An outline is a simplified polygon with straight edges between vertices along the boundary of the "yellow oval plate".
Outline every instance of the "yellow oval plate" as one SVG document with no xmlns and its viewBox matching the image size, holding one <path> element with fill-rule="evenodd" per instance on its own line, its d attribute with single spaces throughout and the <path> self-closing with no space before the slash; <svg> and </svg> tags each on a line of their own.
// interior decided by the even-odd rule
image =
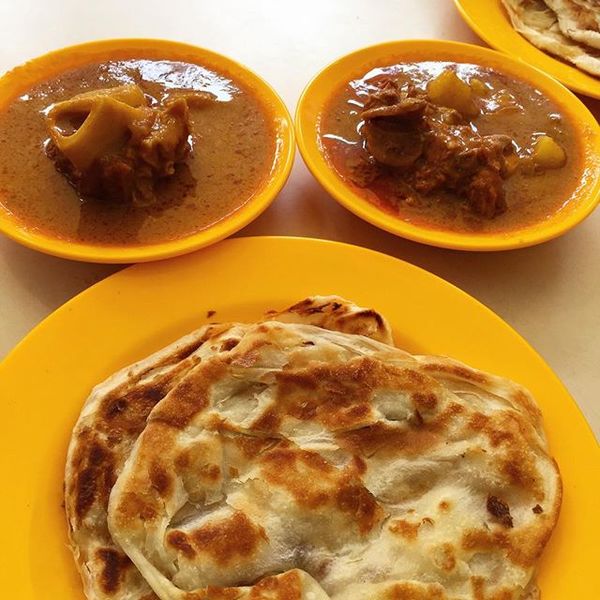
<svg viewBox="0 0 600 600">
<path fill-rule="evenodd" d="M 500 0 L 454 0 L 456 6 L 464 20 L 473 30 L 477 34 L 492 47 L 518 58 L 527 63 L 544 71 L 557 79 L 572 90 L 595 98 L 600 99 L 600 80 L 553 56 L 537 48 L 524 37 L 514 30 L 509 17 Z"/>
<path fill-rule="evenodd" d="M 349 245 L 308 239 L 264 237 L 233 239 L 179 259 L 136 266 L 117 273 L 77 296 L 36 327 L 0 365 L 0 396 L 4 410 L 0 440 L 3 483 L 0 511 L 3 516 L 0 554 L 2 598 L 24 600 L 82 600 L 84 596 L 71 553 L 67 547 L 66 522 L 61 505 L 64 462 L 71 431 L 90 388 L 120 368 L 147 355 L 209 320 L 206 311 L 215 310 L 210 320 L 256 320 L 268 309 L 282 308 L 311 294 L 338 294 L 381 311 L 391 322 L 398 345 L 412 352 L 450 355 L 482 369 L 504 375 L 530 387 L 542 408 L 551 449 L 560 466 L 564 482 L 564 501 L 559 522 L 539 569 L 543 600 L 600 597 L 596 550 L 600 532 L 597 504 L 600 493 L 600 452 L 587 423 L 563 386 L 543 360 L 518 334 L 486 307 L 450 284 L 414 266 L 379 253 Z"/>
<path fill-rule="evenodd" d="M 306 165 L 321 184 L 337 201 L 358 216 L 382 229 L 414 241 L 452 249 L 485 251 L 504 250 L 534 245 L 561 235 L 576 225 L 592 212 L 600 200 L 600 128 L 594 117 L 578 98 L 554 79 L 520 61 L 503 54 L 478 46 L 455 42 L 428 40 L 405 40 L 368 47 L 345 56 L 326 67 L 308 84 L 297 105 L 295 123 L 298 145 Z M 424 61 L 429 60 L 468 62 L 493 68 L 512 77 L 524 80 L 551 98 L 560 108 L 562 113 L 569 115 L 579 135 L 584 158 L 580 184 L 567 206 L 543 222 L 510 232 L 482 234 L 445 231 L 413 224 L 379 208 L 362 196 L 334 170 L 325 156 L 320 144 L 318 131 L 322 112 L 332 94 L 351 79 L 361 76 L 371 68 L 405 62 Z"/>
<path fill-rule="evenodd" d="M 0 199 L 0 231 L 25 246 L 60 257 L 89 262 L 114 263 L 145 262 L 184 254 L 216 242 L 234 233 L 256 218 L 269 206 L 285 183 L 292 167 L 295 151 L 294 136 L 291 117 L 284 103 L 271 86 L 247 68 L 228 58 L 206 49 L 171 41 L 147 39 L 117 39 L 87 43 L 58 50 L 32 60 L 10 71 L 0 78 L 0 111 L 12 100 L 34 85 L 67 70 L 92 62 L 106 60 L 107 56 L 120 59 L 139 58 L 181 60 L 214 69 L 245 85 L 254 91 L 271 116 L 276 140 L 272 168 L 264 183 L 244 205 L 211 226 L 185 237 L 158 243 L 143 245 L 99 245 L 67 241 L 28 227 L 3 207 Z"/>
</svg>

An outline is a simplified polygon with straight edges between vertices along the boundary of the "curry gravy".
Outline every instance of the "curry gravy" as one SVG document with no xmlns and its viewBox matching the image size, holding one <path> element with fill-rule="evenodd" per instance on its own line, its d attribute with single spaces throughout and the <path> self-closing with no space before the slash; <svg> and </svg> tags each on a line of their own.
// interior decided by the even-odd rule
<svg viewBox="0 0 600 600">
<path fill-rule="evenodd" d="M 250 90 L 221 74 L 194 64 L 165 60 L 134 59 L 102 62 L 71 70 L 32 88 L 11 103 L 0 115 L 0 201 L 24 226 L 66 240 L 104 245 L 117 244 L 135 245 L 156 243 L 183 237 L 208 227 L 240 208 L 262 187 L 272 168 L 276 157 L 275 138 L 269 113 Z M 51 105 L 85 91 L 135 83 L 150 97 L 158 101 L 171 91 L 197 90 L 211 92 L 216 100 L 200 107 L 190 107 L 192 153 L 171 178 L 167 179 L 158 191 L 158 202 L 146 207 L 136 207 L 128 203 L 110 203 L 97 199 L 82 200 L 47 156 L 44 149 L 49 137 L 43 112 Z"/>
<path fill-rule="evenodd" d="M 522 81 L 507 77 L 491 69 L 471 64 L 440 62 L 422 62 L 401 64 L 373 69 L 364 75 L 349 82 L 335 92 L 323 112 L 319 127 L 319 140 L 327 158 L 338 173 L 357 193 L 381 208 L 408 222 L 433 229 L 484 233 L 507 232 L 529 226 L 546 219 L 565 207 L 576 190 L 581 178 L 583 155 L 570 120 L 559 112 L 559 108 L 539 91 Z M 390 77 L 413 83 L 418 89 L 425 89 L 427 82 L 450 67 L 465 83 L 476 77 L 491 90 L 480 99 L 481 111 L 470 123 L 471 128 L 483 135 L 504 134 L 513 139 L 520 153 L 526 153 L 536 138 L 544 134 L 552 136 L 564 149 L 568 160 L 563 167 L 538 173 L 527 173 L 519 170 L 503 182 L 508 208 L 504 213 L 490 219 L 477 216 L 466 210 L 461 198 L 452 193 L 439 191 L 420 196 L 416 202 L 405 202 L 394 194 L 395 181 L 393 176 L 384 174 L 363 188 L 355 184 L 349 166 L 358 159 L 370 157 L 360 132 L 363 125 L 360 115 L 366 98 L 376 87 L 377 82 Z"/>
</svg>

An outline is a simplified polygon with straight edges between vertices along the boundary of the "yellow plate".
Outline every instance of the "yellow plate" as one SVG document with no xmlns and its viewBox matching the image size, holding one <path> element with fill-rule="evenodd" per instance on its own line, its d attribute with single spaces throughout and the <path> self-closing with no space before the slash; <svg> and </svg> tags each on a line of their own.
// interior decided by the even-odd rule
<svg viewBox="0 0 600 600">
<path fill-rule="evenodd" d="M 544 600 L 593 599 L 600 598 L 600 580 L 596 575 L 600 523 L 597 506 L 600 495 L 600 451 L 584 418 L 556 376 L 530 346 L 494 313 L 454 286 L 408 263 L 365 249 L 339 243 L 307 239 L 259 237 L 228 240 L 200 252 L 169 261 L 134 266 L 99 283 L 66 304 L 33 330 L 0 365 L 0 394 L 4 412 L 0 442 L 3 484 L 0 505 L 3 518 L 0 551 L 0 586 L 2 598 L 20 600 L 83 600 L 81 585 L 67 544 L 66 524 L 61 505 L 64 461 L 71 431 L 90 388 L 116 370 L 143 357 L 207 321 L 207 310 L 217 310 L 211 320 L 255 320 L 270 308 L 282 308 L 310 294 L 339 294 L 366 306 L 372 306 L 389 318 L 398 344 L 411 352 L 445 354 L 523 383 L 535 394 L 543 411 L 551 449 L 560 466 L 564 480 L 564 502 L 558 526 L 544 556 L 539 579 Z"/>
<path fill-rule="evenodd" d="M 387 231 L 414 241 L 452 249 L 485 251 L 504 250 L 534 245 L 561 235 L 576 225 L 592 212 L 600 200 L 600 128 L 594 117 L 578 98 L 552 78 L 520 61 L 488 49 L 464 43 L 428 40 L 406 40 L 386 43 L 362 49 L 343 57 L 326 67 L 308 84 L 297 105 L 295 123 L 298 145 L 306 165 L 324 188 L 341 204 L 361 218 Z M 542 222 L 512 232 L 483 234 L 444 231 L 413 224 L 381 209 L 354 191 L 353 187 L 338 175 L 325 157 L 318 138 L 318 128 L 324 106 L 334 92 L 351 79 L 361 76 L 371 68 L 403 62 L 424 61 L 428 60 L 468 62 L 493 68 L 512 77 L 521 79 L 543 92 L 560 107 L 561 112 L 570 116 L 582 147 L 584 160 L 580 184 L 567 207 Z"/>
<path fill-rule="evenodd" d="M 147 39 L 117 39 L 87 43 L 58 50 L 34 59 L 10 71 L 0 78 L 0 111 L 9 102 L 37 83 L 63 72 L 94 61 L 106 60 L 108 53 L 112 59 L 140 58 L 180 60 L 214 69 L 251 88 L 271 115 L 276 138 L 275 150 L 271 171 L 262 185 L 244 205 L 212 226 L 185 237 L 169 241 L 144 245 L 99 245 L 66 241 L 28 227 L 4 209 L 0 200 L 0 231 L 25 246 L 60 257 L 89 262 L 114 263 L 145 262 L 184 254 L 216 242 L 234 233 L 255 219 L 269 206 L 285 183 L 292 167 L 295 151 L 294 136 L 291 117 L 284 103 L 271 86 L 247 68 L 228 58 L 206 49 L 171 41 Z"/>
<path fill-rule="evenodd" d="M 592 97 L 600 99 L 600 80 L 553 56 L 539 49 L 513 29 L 510 19 L 502 5 L 501 0 L 454 0 L 457 8 L 468 25 L 484 40 L 491 46 L 516 57 L 554 77 L 573 90 Z"/>
</svg>

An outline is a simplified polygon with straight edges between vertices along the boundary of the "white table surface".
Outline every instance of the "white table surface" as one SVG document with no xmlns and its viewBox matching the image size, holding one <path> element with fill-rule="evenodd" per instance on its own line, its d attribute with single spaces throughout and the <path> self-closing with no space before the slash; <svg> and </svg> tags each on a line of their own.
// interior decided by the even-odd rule
<svg viewBox="0 0 600 600">
<path fill-rule="evenodd" d="M 382 41 L 406 38 L 441 38 L 481 43 L 460 18 L 451 0 L 222 0 L 101 0 L 0 0 L 2 39 L 0 43 L 0 72 L 53 49 L 94 39 L 124 37 L 156 37 L 189 42 L 229 55 L 258 72 L 278 90 L 292 111 L 305 84 L 322 67 L 347 52 Z M 337 205 L 315 182 L 298 156 L 289 182 L 271 208 L 237 235 L 294 235 L 327 238 L 369 247 L 412 262 L 452 282 L 485 303 L 521 333 L 557 372 L 584 412 L 595 433 L 600 438 L 600 209 L 567 236 L 533 248 L 501 253 L 465 253 L 434 248 L 406 241 L 374 228 Z M 32 327 L 72 296 L 121 267 L 78 263 L 39 254 L 4 238 L 0 239 L 0 357 L 6 354 Z M 600 116 L 600 102 L 588 104 Z"/>
</svg>

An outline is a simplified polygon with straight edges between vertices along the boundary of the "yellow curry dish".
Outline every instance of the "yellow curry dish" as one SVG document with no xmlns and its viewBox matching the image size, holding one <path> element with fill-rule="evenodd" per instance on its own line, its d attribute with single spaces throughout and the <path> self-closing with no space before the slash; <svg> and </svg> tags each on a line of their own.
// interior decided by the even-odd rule
<svg viewBox="0 0 600 600">
<path fill-rule="evenodd" d="M 342 178 L 360 194 L 378 207 L 408 222 L 430 228 L 463 232 L 502 233 L 543 221 L 567 204 L 578 185 L 582 173 L 583 153 L 572 122 L 550 98 L 524 81 L 509 77 L 493 69 L 475 64 L 439 61 L 401 63 L 373 68 L 336 89 L 324 110 L 319 128 L 319 139 L 328 161 Z"/>
<path fill-rule="evenodd" d="M 99 47 L 82 61 L 75 52 L 58 53 L 58 64 L 47 64 L 47 74 L 38 68 L 33 83 L 10 98 L 0 102 L 0 203 L 7 213 L 28 230 L 76 244 L 131 247 L 167 243 L 208 229 L 237 212 L 264 190 L 283 161 L 292 161 L 283 155 L 285 134 L 272 99 L 240 74 L 226 62 L 221 64 L 212 53 L 192 52 L 184 45 L 160 42 L 145 49 L 142 43 L 125 50 L 117 44 Z"/>
</svg>

